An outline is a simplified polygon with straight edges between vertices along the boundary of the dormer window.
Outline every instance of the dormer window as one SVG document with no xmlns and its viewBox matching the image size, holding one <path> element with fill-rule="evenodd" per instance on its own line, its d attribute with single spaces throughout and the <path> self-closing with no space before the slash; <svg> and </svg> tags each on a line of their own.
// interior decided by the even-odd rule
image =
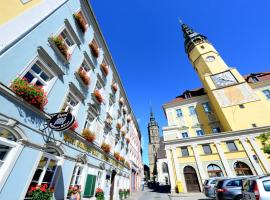
<svg viewBox="0 0 270 200">
<path fill-rule="evenodd" d="M 258 82 L 260 80 L 255 76 L 253 76 L 251 77 L 253 82 Z"/>
<path fill-rule="evenodd" d="M 190 92 L 186 92 L 185 95 L 185 97 L 186 99 L 191 98 L 191 93 Z"/>
</svg>

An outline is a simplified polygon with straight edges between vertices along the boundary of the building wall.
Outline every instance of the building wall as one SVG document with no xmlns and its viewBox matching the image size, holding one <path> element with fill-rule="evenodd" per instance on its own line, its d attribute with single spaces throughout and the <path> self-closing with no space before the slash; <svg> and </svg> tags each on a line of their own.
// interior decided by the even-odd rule
<svg viewBox="0 0 270 200">
<path fill-rule="evenodd" d="M 41 158 L 49 145 L 56 149 L 59 153 L 59 164 L 53 184 L 55 188 L 54 198 L 59 199 L 66 199 L 74 167 L 78 163 L 78 159 L 83 160 L 83 168 L 81 185 L 83 193 L 87 175 L 91 174 L 97 177 L 95 188 L 99 187 L 103 189 L 107 200 L 110 196 L 112 171 L 116 171 L 114 194 L 114 199 L 118 199 L 118 189 L 130 189 L 130 182 L 132 163 L 136 164 L 138 172 L 142 169 L 142 164 L 140 142 L 140 133 L 136 119 L 130 106 L 120 79 L 96 21 L 90 5 L 84 0 L 78 1 L 32 1 L 24 5 L 15 5 L 15 1 L 10 2 L 15 8 L 11 16 L 6 16 L 4 25 L 0 27 L 1 38 L 6 40 L 0 48 L 0 65 L 4 67 L 0 68 L 0 104 L 5 106 L 0 106 L 0 128 L 9 129 L 13 134 L 22 133 L 23 137 L 17 144 L 19 153 L 8 157 L 11 167 L 1 174 L 0 199 L 24 199 L 26 193 Z M 14 79 L 23 75 L 29 68 L 30 63 L 37 57 L 41 57 L 42 60 L 54 76 L 52 83 L 47 91 L 48 102 L 43 112 L 37 109 L 16 95 L 9 87 Z M 70 131 L 60 132 L 44 129 L 51 113 L 60 112 L 69 91 L 73 91 L 79 102 L 75 116 L 79 126 L 75 132 Z M 97 105 L 96 99 L 92 96 L 99 78 L 104 84 L 102 95 L 104 100 L 100 107 L 100 113 L 91 123 L 91 129 L 95 130 L 97 140 L 92 144 L 87 142 L 81 135 L 86 123 L 89 105 Z M 49 38 L 58 34 L 63 26 L 72 32 L 71 36 L 75 43 L 69 62 L 64 61 L 59 53 L 52 48 Z M 92 69 L 90 73 L 90 87 L 85 86 L 76 74 L 86 54 L 89 59 L 89 64 Z M 88 23 L 88 27 L 85 33 L 81 31 L 72 15 L 81 9 Z M 99 57 L 95 59 L 89 47 L 94 37 L 97 41 L 99 46 Z M 111 152 L 107 155 L 99 148 L 104 141 L 112 146 Z M 109 67 L 109 72 L 106 77 L 99 66 L 105 58 Z M 117 161 L 113 155 L 114 151 L 120 152 L 128 164 Z M 121 136 L 116 127 L 117 122 L 121 122 L 123 126 L 121 130 L 126 131 L 126 137 Z M 112 116 L 111 129 L 106 135 L 105 127 L 108 122 L 108 115 Z M 26 21 L 23 28 L 20 22 L 30 17 L 36 21 Z M 112 88 L 112 81 L 117 84 L 118 89 L 115 93 Z M 48 54 L 49 61 L 41 56 L 40 52 Z M 114 95 L 114 104 L 110 105 L 110 95 Z M 64 140 L 65 135 L 73 137 L 72 141 Z M 132 148 L 134 157 L 131 159 L 130 153 Z M 131 143 L 129 145 L 126 138 L 130 138 Z M 19 26 L 21 31 L 15 32 Z M 16 193 L 14 193 L 14 185 L 16 185 Z M 125 108 L 127 114 L 122 113 Z M 126 122 L 129 116 L 130 122 Z M 118 104 L 121 100 L 123 105 Z M 0 137 L 1 142 L 5 141 Z M 96 128 L 99 123 L 99 129 Z"/>
</svg>

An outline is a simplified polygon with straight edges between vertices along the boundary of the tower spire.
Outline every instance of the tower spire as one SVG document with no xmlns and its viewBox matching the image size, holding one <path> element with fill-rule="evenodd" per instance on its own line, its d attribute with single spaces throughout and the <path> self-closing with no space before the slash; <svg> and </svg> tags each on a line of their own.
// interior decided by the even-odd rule
<svg viewBox="0 0 270 200">
<path fill-rule="evenodd" d="M 182 19 L 181 22 L 180 22 L 183 33 L 183 36 L 185 40 L 184 44 L 186 53 L 189 53 L 195 46 L 196 45 L 204 42 L 208 42 L 207 37 L 199 33 L 193 31 L 193 29 L 191 28 L 186 24 L 182 22 Z"/>
<path fill-rule="evenodd" d="M 150 106 L 150 123 L 149 121 L 148 126 L 158 126 L 158 122 L 157 124 L 153 111 L 152 106 Z"/>
</svg>

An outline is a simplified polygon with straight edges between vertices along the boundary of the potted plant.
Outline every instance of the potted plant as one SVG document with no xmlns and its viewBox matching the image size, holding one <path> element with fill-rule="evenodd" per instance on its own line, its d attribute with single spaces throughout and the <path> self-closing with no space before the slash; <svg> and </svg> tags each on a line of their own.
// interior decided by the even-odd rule
<svg viewBox="0 0 270 200">
<path fill-rule="evenodd" d="M 119 161 L 121 156 L 120 157 L 120 153 L 118 152 L 114 152 L 114 157 L 117 158 L 115 159 Z"/>
<path fill-rule="evenodd" d="M 95 193 L 96 200 L 104 200 L 105 199 L 104 196 L 104 192 L 101 188 L 97 188 L 96 191 L 96 195 Z"/>
<path fill-rule="evenodd" d="M 120 155 L 120 160 L 123 164 L 125 162 L 125 158 L 121 156 Z"/>
<path fill-rule="evenodd" d="M 125 137 L 126 133 L 125 131 L 121 131 L 122 137 Z"/>
<path fill-rule="evenodd" d="M 124 115 L 127 114 L 127 108 L 125 106 L 123 109 L 123 113 Z"/>
<path fill-rule="evenodd" d="M 73 131 L 74 131 L 79 127 L 78 122 L 79 121 L 75 120 L 71 127 L 69 129 Z"/>
<path fill-rule="evenodd" d="M 98 102 L 101 103 L 103 102 L 103 98 L 99 90 L 97 89 L 94 90 L 94 95 Z"/>
<path fill-rule="evenodd" d="M 12 81 L 10 88 L 12 89 L 15 94 L 19 96 L 32 105 L 41 110 L 43 110 L 48 101 L 47 96 L 47 95 L 43 89 L 42 88 L 42 87 L 29 83 L 28 82 L 26 78 L 16 78 L 16 79 Z"/>
<path fill-rule="evenodd" d="M 84 84 L 88 86 L 90 83 L 90 78 L 86 71 L 85 71 L 81 66 L 78 71 L 78 74 L 81 79 L 82 80 Z"/>
<path fill-rule="evenodd" d="M 130 142 L 130 138 L 127 137 L 126 140 L 127 144 L 131 143 Z"/>
<path fill-rule="evenodd" d="M 64 41 L 64 40 L 61 35 L 57 35 L 59 36 L 54 36 L 52 39 L 54 43 L 58 49 L 67 60 L 69 60 L 71 55 L 70 55 L 68 51 L 68 47 Z"/>
<path fill-rule="evenodd" d="M 73 14 L 73 16 L 75 19 L 78 25 L 82 31 L 82 32 L 86 32 L 87 28 L 87 23 L 86 23 L 84 18 L 81 13 L 82 12 L 78 12 L 78 13 Z"/>
<path fill-rule="evenodd" d="M 120 106 L 123 106 L 124 104 L 124 99 L 122 98 L 120 98 L 119 102 Z"/>
<path fill-rule="evenodd" d="M 119 122 L 116 124 L 116 128 L 120 131 L 120 130 L 122 127 L 122 126 Z"/>
<path fill-rule="evenodd" d="M 124 198 L 127 198 L 128 195 L 127 190 L 126 188 L 124 191 Z"/>
<path fill-rule="evenodd" d="M 101 146 L 101 148 L 105 153 L 109 153 L 111 149 L 111 146 L 108 144 L 104 142 L 103 142 Z"/>
<path fill-rule="evenodd" d="M 96 137 L 94 133 L 93 133 L 88 129 L 84 129 L 82 133 L 82 135 L 87 141 L 91 142 L 91 143 L 95 141 Z"/>
<path fill-rule="evenodd" d="M 124 195 L 124 193 L 122 189 L 119 189 L 119 196 L 121 200 L 123 199 Z"/>
<path fill-rule="evenodd" d="M 99 57 L 99 48 L 97 43 L 94 39 L 90 44 L 89 46 L 93 55 L 97 58 Z"/>
<path fill-rule="evenodd" d="M 118 89 L 117 84 L 115 83 L 113 83 L 112 85 L 112 89 L 114 90 L 115 93 Z"/>
<path fill-rule="evenodd" d="M 103 62 L 103 63 L 100 64 L 100 66 L 105 75 L 107 76 L 109 72 L 109 68 L 107 64 Z"/>
<path fill-rule="evenodd" d="M 43 184 L 43 185 L 32 186 L 28 192 L 28 194 L 31 198 L 31 200 L 50 200 L 52 199 L 52 195 L 54 191 L 55 190 L 51 187 L 47 187 L 49 186 L 47 184 Z"/>
</svg>

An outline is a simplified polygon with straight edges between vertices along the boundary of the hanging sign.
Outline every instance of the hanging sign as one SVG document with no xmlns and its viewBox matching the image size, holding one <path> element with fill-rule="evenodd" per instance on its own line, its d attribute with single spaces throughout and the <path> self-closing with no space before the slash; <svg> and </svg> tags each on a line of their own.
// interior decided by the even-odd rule
<svg viewBox="0 0 270 200">
<path fill-rule="evenodd" d="M 48 126 L 52 129 L 56 131 L 62 131 L 70 128 L 73 124 L 75 120 L 73 115 L 71 113 L 67 112 L 63 112 L 61 113 L 57 113 L 50 115 L 52 116 L 48 123 Z"/>
</svg>

